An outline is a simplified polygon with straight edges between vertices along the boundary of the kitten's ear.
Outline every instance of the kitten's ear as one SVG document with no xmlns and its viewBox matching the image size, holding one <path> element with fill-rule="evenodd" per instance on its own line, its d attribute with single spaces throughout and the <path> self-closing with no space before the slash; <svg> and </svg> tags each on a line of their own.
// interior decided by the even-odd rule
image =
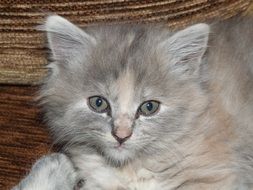
<svg viewBox="0 0 253 190">
<path fill-rule="evenodd" d="M 71 59 L 79 53 L 81 54 L 85 52 L 85 48 L 95 43 L 95 39 L 93 37 L 86 33 L 81 29 L 62 17 L 55 15 L 51 16 L 49 16 L 46 20 L 45 24 L 42 27 L 38 28 L 47 32 L 47 36 L 49 48 L 51 49 L 53 58 L 55 60 L 62 60 L 67 61 Z"/>
<path fill-rule="evenodd" d="M 198 69 L 200 65 L 202 57 L 206 50 L 207 46 L 208 39 L 209 33 L 209 26 L 206 24 L 197 24 L 187 28 L 176 33 L 166 41 L 163 44 L 163 49 L 167 52 L 167 57 L 171 71 L 177 74 L 182 75 L 187 75 L 195 73 Z"/>
</svg>

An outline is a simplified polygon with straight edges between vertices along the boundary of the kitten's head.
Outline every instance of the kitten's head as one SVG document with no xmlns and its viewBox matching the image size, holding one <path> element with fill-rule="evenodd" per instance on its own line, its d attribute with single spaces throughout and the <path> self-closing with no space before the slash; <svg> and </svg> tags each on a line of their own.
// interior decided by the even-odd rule
<svg viewBox="0 0 253 190">
<path fill-rule="evenodd" d="M 61 17 L 57 16 L 50 16 L 43 27 L 47 32 L 48 43 L 52 54 L 52 60 L 49 65 L 50 73 L 41 91 L 42 102 L 45 109 L 50 128 L 57 142 L 63 143 L 66 149 L 75 148 L 84 149 L 88 147 L 104 156 L 111 164 L 121 165 L 137 157 L 151 156 L 160 152 L 169 150 L 171 144 L 192 131 L 190 123 L 201 113 L 205 106 L 205 97 L 201 88 L 199 71 L 203 55 L 206 50 L 209 28 L 206 24 L 197 24 L 176 33 L 172 33 L 165 28 L 155 25 L 126 25 L 98 26 L 88 27 L 83 30 Z"/>
</svg>

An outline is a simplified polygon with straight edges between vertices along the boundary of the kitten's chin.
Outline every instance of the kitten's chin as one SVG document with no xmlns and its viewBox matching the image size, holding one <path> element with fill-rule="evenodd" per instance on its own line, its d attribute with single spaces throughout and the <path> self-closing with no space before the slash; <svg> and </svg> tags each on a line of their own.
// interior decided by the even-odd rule
<svg viewBox="0 0 253 190">
<path fill-rule="evenodd" d="M 108 148 L 104 153 L 104 155 L 109 163 L 110 164 L 114 166 L 119 167 L 125 165 L 130 162 L 134 159 L 134 152 L 124 148 L 118 147 L 119 148 L 115 147 L 111 148 Z"/>
</svg>

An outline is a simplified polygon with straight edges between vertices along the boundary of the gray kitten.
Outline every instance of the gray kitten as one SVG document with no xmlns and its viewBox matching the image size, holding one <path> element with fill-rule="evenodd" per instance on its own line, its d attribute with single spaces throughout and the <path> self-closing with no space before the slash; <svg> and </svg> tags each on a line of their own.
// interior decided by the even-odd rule
<svg viewBox="0 0 253 190">
<path fill-rule="evenodd" d="M 227 190 L 242 190 L 253 189 L 253 23 L 252 18 L 236 19 L 211 25 L 197 24 L 176 32 L 171 31 L 161 25 L 130 25 L 132 24 L 90 26 L 83 30 L 59 16 L 49 16 L 43 28 L 47 33 L 48 43 L 52 53 L 52 60 L 49 65 L 50 73 L 41 90 L 41 99 L 49 126 L 56 143 L 63 145 L 63 152 L 69 157 L 59 153 L 42 158 L 35 166 L 30 175 L 15 188 L 27 190 L 33 183 L 33 190 L 45 190 L 54 189 L 69 190 L 73 188 L 87 190 L 182 190 L 186 189 Z M 42 183 L 37 183 L 38 175 L 42 175 Z M 81 179 L 82 183 L 77 182 Z"/>
</svg>

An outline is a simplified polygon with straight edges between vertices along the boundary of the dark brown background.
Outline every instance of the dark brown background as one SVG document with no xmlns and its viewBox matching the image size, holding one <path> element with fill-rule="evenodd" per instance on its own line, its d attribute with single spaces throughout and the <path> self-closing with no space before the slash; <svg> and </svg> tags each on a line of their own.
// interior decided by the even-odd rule
<svg viewBox="0 0 253 190">
<path fill-rule="evenodd" d="M 34 103 L 34 95 L 36 92 L 37 87 L 21 86 L 6 86 L 2 85 L 0 88 L 0 189 L 3 190 L 7 189 L 16 184 L 18 179 L 27 172 L 33 162 L 42 155 L 49 152 L 50 146 L 47 133 L 42 126 L 39 112 Z"/>
<path fill-rule="evenodd" d="M 170 27 L 181 27 L 191 23 L 213 19 L 219 19 L 231 17 L 247 9 L 250 13 L 253 7 L 249 8 L 251 0 L 142 0 L 120 0 L 116 1 L 108 0 L 89 0 L 85 1 L 73 0 L 0 0 L 0 190 L 5 190 L 9 189 L 19 181 L 21 177 L 27 173 L 33 162 L 41 156 L 49 152 L 51 148 L 51 144 L 49 138 L 42 121 L 41 116 L 34 100 L 38 86 L 30 86 L 33 84 L 39 84 L 41 78 L 45 75 L 46 71 L 45 67 L 46 61 L 45 53 L 43 51 L 43 34 L 37 32 L 34 28 L 37 24 L 41 23 L 45 16 L 45 12 L 55 12 L 68 18 L 74 22 L 83 26 L 92 22 L 102 22 L 106 21 L 115 22 L 143 21 L 148 22 L 160 21 L 167 22 Z"/>
</svg>

